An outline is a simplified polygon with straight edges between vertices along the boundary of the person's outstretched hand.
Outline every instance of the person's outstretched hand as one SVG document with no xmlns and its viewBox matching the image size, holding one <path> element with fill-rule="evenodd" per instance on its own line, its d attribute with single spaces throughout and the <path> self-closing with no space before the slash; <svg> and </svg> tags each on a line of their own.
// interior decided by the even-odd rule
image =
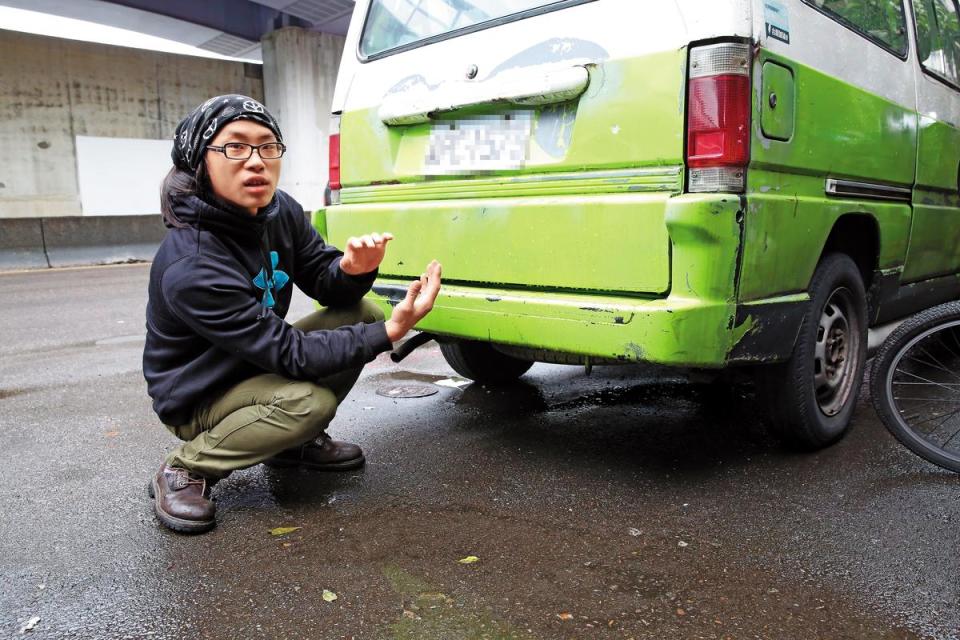
<svg viewBox="0 0 960 640">
<path fill-rule="evenodd" d="M 411 328 L 431 311 L 441 287 L 441 264 L 434 259 L 427 267 L 426 273 L 422 275 L 420 279 L 411 283 L 404 299 L 393 308 L 390 319 L 386 321 L 387 336 L 393 343 L 402 338 Z"/>
<path fill-rule="evenodd" d="M 379 266 L 384 257 L 387 243 L 394 238 L 391 233 L 374 233 L 357 237 L 351 237 L 347 241 L 340 264 L 340 269 L 346 274 L 355 276 L 370 273 Z"/>
</svg>

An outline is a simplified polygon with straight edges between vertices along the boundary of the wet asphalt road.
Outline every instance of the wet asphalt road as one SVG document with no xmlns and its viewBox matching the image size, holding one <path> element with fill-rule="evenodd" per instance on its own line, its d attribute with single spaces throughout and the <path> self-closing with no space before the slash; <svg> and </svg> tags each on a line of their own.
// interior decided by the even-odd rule
<svg viewBox="0 0 960 640">
<path fill-rule="evenodd" d="M 330 429 L 334 436 L 362 443 L 369 459 L 364 470 L 339 474 L 279 472 L 256 466 L 217 485 L 218 527 L 206 536 L 188 537 L 163 530 L 153 518 L 144 485 L 175 441 L 153 416 L 140 371 L 147 266 L 127 266 L 0 275 L 0 456 L 0 637 L 71 638 L 540 638 L 960 638 L 960 482 L 915 458 L 888 436 L 863 397 L 850 437 L 815 456 L 788 453 L 764 433 L 746 389 L 730 396 L 672 374 L 629 368 L 597 368 L 589 378 L 579 368 L 538 365 L 512 390 L 438 387 L 434 382 L 453 376 L 436 348 L 424 347 L 398 366 L 383 356 L 369 366 Z M 393 399 L 375 393 L 402 385 L 425 385 L 439 392 L 420 399 Z M 309 312 L 310 303 L 300 295 L 290 318 Z M 274 527 L 301 527 L 283 537 L 268 533 Z M 38 615 L 34 630 L 21 634 L 22 625 Z M 324 589 L 338 594 L 332 603 L 322 599 Z"/>
</svg>

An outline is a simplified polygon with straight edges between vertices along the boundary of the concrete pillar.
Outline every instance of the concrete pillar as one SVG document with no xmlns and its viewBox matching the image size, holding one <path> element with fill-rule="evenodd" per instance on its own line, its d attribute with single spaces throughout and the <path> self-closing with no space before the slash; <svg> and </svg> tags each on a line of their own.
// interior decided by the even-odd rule
<svg viewBox="0 0 960 640">
<path fill-rule="evenodd" d="M 328 149 L 329 119 L 335 83 L 345 39 L 340 36 L 309 31 L 298 27 L 287 27 L 267 34 L 262 41 L 265 104 L 279 121 L 288 150 L 284 157 L 279 188 L 289 193 L 309 211 L 321 207 L 328 174 Z"/>
</svg>

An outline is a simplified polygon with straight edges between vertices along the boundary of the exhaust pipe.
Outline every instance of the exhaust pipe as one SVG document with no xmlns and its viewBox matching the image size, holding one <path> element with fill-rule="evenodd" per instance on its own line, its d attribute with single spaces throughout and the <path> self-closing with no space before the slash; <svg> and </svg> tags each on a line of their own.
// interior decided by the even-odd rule
<svg viewBox="0 0 960 640">
<path fill-rule="evenodd" d="M 422 332 L 417 334 L 405 341 L 396 349 L 390 355 L 391 360 L 396 363 L 400 362 L 412 353 L 416 349 L 437 337 L 433 334 Z"/>
</svg>

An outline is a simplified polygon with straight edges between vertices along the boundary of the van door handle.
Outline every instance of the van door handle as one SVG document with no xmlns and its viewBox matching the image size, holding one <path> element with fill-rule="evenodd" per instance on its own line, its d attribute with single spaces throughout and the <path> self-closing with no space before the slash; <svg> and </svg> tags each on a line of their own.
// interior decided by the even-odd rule
<svg viewBox="0 0 960 640">
<path fill-rule="evenodd" d="M 389 126 L 418 124 L 428 122 L 438 115 L 471 106 L 502 104 L 521 106 L 541 106 L 569 101 L 581 96 L 587 89 L 589 82 L 589 72 L 583 65 L 559 69 L 530 68 L 506 72 L 486 81 L 478 83 L 461 81 L 443 84 L 433 89 L 415 88 L 385 97 L 378 113 L 380 120 Z"/>
</svg>

